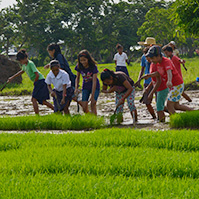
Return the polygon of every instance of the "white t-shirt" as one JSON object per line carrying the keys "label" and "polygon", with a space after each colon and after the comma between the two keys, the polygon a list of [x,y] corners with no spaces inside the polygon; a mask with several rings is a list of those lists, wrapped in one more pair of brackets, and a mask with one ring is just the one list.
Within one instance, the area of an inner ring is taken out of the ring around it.
{"label": "white t-shirt", "polygon": [[61,69],[59,69],[59,72],[57,76],[55,78],[55,76],[52,71],[49,72],[47,76],[45,81],[47,84],[48,85],[52,84],[54,85],[54,89],[58,91],[63,91],[63,85],[67,85],[66,88],[67,88],[71,87],[71,83],[68,73]]}
{"label": "white t-shirt", "polygon": [[116,63],[118,67],[119,66],[126,66],[126,61],[128,58],[126,54],[127,53],[122,52],[121,56],[119,53],[117,53],[115,54],[114,59],[116,61],[118,62]]}

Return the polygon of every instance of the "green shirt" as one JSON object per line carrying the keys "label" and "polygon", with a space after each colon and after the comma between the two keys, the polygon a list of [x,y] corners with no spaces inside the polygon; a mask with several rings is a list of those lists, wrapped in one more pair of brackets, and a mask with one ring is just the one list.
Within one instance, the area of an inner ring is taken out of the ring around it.
{"label": "green shirt", "polygon": [[26,72],[30,79],[30,80],[34,82],[35,80],[36,75],[35,72],[38,72],[39,76],[39,79],[38,80],[44,79],[44,77],[38,70],[35,65],[32,61],[28,60],[28,64],[27,65],[23,64],[25,65],[22,65],[22,71]]}

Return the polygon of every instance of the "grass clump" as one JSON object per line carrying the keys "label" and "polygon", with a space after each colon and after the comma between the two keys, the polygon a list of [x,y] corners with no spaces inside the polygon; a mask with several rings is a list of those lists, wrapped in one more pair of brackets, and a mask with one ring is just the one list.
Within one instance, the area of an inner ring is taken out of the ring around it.
{"label": "grass clump", "polygon": [[0,118],[0,130],[79,130],[94,129],[101,128],[106,125],[103,117],[97,117],[93,115],[89,114],[83,115],[84,116],[79,115],[69,116],[65,116],[57,114],[51,114],[53,115],[37,116],[39,115],[27,116],[23,116],[11,117],[7,116]]}
{"label": "grass clump", "polygon": [[171,114],[170,121],[170,126],[173,128],[191,128],[195,129],[194,128],[198,129],[199,127],[199,111],[191,111],[189,112],[180,113],[172,115]]}

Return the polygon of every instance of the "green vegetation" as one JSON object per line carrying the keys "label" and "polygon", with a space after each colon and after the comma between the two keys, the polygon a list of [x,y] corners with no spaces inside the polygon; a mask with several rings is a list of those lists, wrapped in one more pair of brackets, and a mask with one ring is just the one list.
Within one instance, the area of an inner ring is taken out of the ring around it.
{"label": "green vegetation", "polygon": [[35,133],[17,134],[8,134],[4,133],[0,134],[0,197],[5,198],[104,198],[181,198],[197,198],[199,195],[199,174],[198,170],[199,144],[199,131],[180,130],[164,131],[144,131],[128,129],[121,129],[113,128],[104,130],[96,130],[95,132],[82,134],[39,134]]}
{"label": "green vegetation", "polygon": [[[33,83],[32,83],[26,73],[21,76],[23,77],[22,84],[8,84],[4,90],[0,94],[1,95],[24,95],[31,94],[33,89]],[[192,88],[188,86],[188,84],[196,80],[196,77],[199,76],[195,71],[198,71],[199,59],[198,57],[194,57],[196,58],[189,58],[185,59],[186,61],[186,66],[188,70],[186,72],[182,66],[182,72],[184,80],[185,85],[189,88],[187,89],[191,89]],[[140,63],[133,62],[130,66],[127,66],[131,78],[136,82],[140,71]],[[104,68],[107,68],[115,71],[115,64],[111,63],[109,64],[99,64],[98,67],[99,72],[103,71]],[[46,77],[49,71],[50,70],[47,70],[42,67],[38,67],[39,71]],[[75,75],[76,73],[75,69],[74,71],[75,65],[71,65],[71,68],[74,73]],[[98,78],[100,79],[100,73],[98,74]],[[82,83],[82,78],[80,81],[80,86]],[[100,81],[101,86],[102,88],[102,82]],[[1,87],[3,85],[0,85],[0,89]],[[142,83],[143,85],[143,80]]]}
{"label": "green vegetation", "polygon": [[192,111],[190,112],[180,113],[172,115],[170,118],[170,126],[173,128],[194,128],[198,129],[199,127],[199,111]]}
{"label": "green vegetation", "polygon": [[55,130],[74,130],[93,129],[100,128],[104,126],[105,125],[105,121],[103,117],[97,117],[93,115],[89,114],[83,115],[65,116],[58,114],[52,114],[50,115],[40,116],[36,115],[30,116],[24,116],[12,117],[6,116],[4,117],[0,117],[0,129],[3,130]]}

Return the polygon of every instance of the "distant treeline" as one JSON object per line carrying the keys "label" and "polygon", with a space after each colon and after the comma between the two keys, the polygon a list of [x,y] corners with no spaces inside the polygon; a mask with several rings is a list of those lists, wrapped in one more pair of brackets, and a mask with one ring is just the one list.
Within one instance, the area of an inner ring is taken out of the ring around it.
{"label": "distant treeline", "polygon": [[[129,57],[132,61],[136,60],[141,54],[141,50],[137,51],[130,48],[136,45],[138,41],[144,41],[146,37],[155,37],[158,43],[167,44],[169,41],[174,40],[181,53],[190,56],[192,56],[195,49],[199,44],[197,37],[199,24],[197,17],[199,4],[192,0],[186,0],[182,2],[178,0],[174,3],[166,1],[144,0],[134,0],[126,2],[121,1],[115,4],[112,0],[61,0],[57,1],[45,0],[36,0],[32,1],[26,0],[21,1],[17,0],[17,4],[0,11],[0,40],[1,44],[0,49],[1,53],[6,50],[7,54],[10,47],[15,46],[19,49],[26,48],[34,59],[38,65],[42,65],[49,59],[46,48],[49,43],[63,41],[62,49],[68,60],[73,63],[76,60],[78,52],[83,49],[88,49],[99,63],[103,63],[112,62],[113,56],[116,50],[115,47],[117,43],[122,44]],[[187,12],[193,13],[191,18]],[[191,25],[189,20],[192,20]],[[190,9],[185,9],[187,7]]]}

